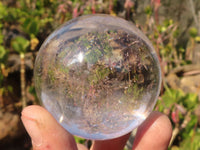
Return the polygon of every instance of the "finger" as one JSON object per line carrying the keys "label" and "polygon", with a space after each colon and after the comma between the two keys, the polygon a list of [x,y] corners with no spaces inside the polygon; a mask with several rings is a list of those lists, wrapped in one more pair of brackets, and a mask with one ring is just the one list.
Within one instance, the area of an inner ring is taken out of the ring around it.
{"label": "finger", "polygon": [[133,150],[165,150],[167,149],[171,138],[172,132],[172,128],[171,123],[167,116],[164,115],[158,112],[154,112],[150,114],[150,115],[143,123],[138,129],[136,134],[134,143],[133,144]]}
{"label": "finger", "polygon": [[72,135],[59,125],[49,112],[42,107],[38,106],[34,105],[36,106],[31,106],[27,107],[23,110],[21,114],[22,114],[21,118],[26,129],[30,136],[31,137],[34,150],[44,150],[48,149],[55,150],[77,150],[77,147],[74,139]]}
{"label": "finger", "polygon": [[77,143],[78,150],[88,150],[88,148],[82,144]]}
{"label": "finger", "polygon": [[123,150],[124,147],[130,135],[130,133],[121,137],[109,140],[95,141],[94,141],[92,146],[91,149],[92,150]]}

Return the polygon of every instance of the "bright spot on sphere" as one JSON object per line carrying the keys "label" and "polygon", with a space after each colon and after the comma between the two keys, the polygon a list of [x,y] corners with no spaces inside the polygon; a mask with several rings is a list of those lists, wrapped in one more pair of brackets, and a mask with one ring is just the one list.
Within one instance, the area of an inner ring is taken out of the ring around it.
{"label": "bright spot on sphere", "polygon": [[78,55],[78,59],[80,63],[82,62],[84,57],[82,52],[81,51]]}

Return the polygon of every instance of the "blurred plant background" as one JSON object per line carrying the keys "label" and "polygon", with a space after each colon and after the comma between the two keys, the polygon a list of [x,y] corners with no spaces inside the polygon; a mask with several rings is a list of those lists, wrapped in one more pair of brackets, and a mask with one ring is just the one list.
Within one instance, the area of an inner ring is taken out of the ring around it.
{"label": "blurred plant background", "polygon": [[[121,17],[132,22],[148,36],[155,48],[161,64],[163,81],[160,95],[155,109],[169,116],[173,126],[173,134],[171,142],[169,146],[169,150],[200,150],[200,53],[200,0],[176,0],[172,1],[168,0],[0,0],[0,149],[5,150],[27,150],[31,149],[31,143],[29,138],[24,129],[20,120],[20,113],[24,106],[38,103],[34,88],[33,77],[33,72],[34,60],[41,45],[47,36],[57,27],[70,19],[86,14],[90,14],[103,13]],[[80,138],[76,138],[77,142],[90,146],[91,142]],[[131,138],[125,149],[130,149]]]}

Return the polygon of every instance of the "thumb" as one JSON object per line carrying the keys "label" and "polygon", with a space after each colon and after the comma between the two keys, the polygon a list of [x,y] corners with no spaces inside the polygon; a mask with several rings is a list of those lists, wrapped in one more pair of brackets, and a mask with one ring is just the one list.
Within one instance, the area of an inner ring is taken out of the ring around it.
{"label": "thumb", "polygon": [[33,148],[35,150],[53,149],[60,150],[68,149],[69,150],[77,150],[77,147],[74,139],[72,135],[59,125],[49,112],[42,107],[34,105],[33,106],[29,106],[24,109],[21,114],[22,114],[21,118],[24,125],[26,129],[32,140]]}

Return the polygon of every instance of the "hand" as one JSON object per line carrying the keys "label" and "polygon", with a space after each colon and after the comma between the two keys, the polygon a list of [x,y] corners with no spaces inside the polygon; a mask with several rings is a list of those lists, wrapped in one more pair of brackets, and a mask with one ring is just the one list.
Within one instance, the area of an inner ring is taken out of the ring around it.
{"label": "hand", "polygon": [[[34,105],[25,108],[22,112],[21,118],[26,129],[32,139],[33,149],[36,150],[88,150],[85,146],[80,144],[76,144],[74,139],[72,135],[59,125],[49,112],[42,107]],[[133,145],[133,150],[166,150],[170,141],[172,133],[172,129],[171,124],[168,118],[164,115],[158,112],[152,112],[146,120],[138,128]],[[130,134],[128,134],[121,137],[115,139],[102,141],[94,141],[92,145],[91,150],[123,150],[124,147],[128,139]]]}

